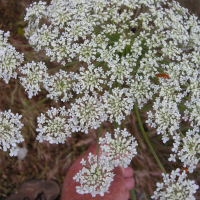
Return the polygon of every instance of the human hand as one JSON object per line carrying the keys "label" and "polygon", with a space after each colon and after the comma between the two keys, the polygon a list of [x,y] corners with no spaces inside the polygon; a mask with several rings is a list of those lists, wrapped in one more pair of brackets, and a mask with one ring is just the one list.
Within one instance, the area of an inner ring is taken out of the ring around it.
{"label": "human hand", "polygon": [[90,151],[93,155],[96,155],[96,145],[93,145],[81,156],[75,161],[68,171],[63,184],[62,195],[62,200],[114,200],[112,199],[119,200],[128,200],[129,196],[129,190],[133,188],[134,187],[133,170],[133,169],[129,167],[127,168],[119,167],[115,167],[113,171],[114,175],[115,173],[114,180],[109,188],[109,193],[104,193],[104,196],[102,197],[99,195],[93,198],[91,194],[85,194],[81,195],[76,192],[76,186],[81,184],[76,182],[73,178],[77,173],[77,172],[83,168],[82,164],[80,164],[80,163],[83,157],[86,161]]}

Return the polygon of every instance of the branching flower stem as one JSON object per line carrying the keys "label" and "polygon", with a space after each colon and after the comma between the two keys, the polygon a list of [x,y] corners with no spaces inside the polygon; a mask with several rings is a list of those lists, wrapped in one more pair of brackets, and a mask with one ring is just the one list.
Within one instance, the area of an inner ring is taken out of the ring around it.
{"label": "branching flower stem", "polygon": [[35,108],[39,105],[48,100],[50,98],[48,97],[47,97],[43,99],[29,109],[22,114],[22,118],[24,116],[29,112]]}
{"label": "branching flower stem", "polygon": [[164,173],[166,174],[166,172],[158,157],[155,152],[146,134],[142,124],[142,121],[141,121],[137,105],[135,102],[134,106],[137,119],[141,130],[144,138],[149,148],[153,155],[159,166],[163,172]]}
{"label": "branching flower stem", "polygon": [[48,73],[55,70],[61,69],[74,64],[79,63],[81,62],[79,61],[74,61],[76,62],[71,62],[63,66],[61,66],[51,69],[47,71]]}
{"label": "branching flower stem", "polygon": [[[32,60],[32,61],[36,62],[43,61],[47,61],[51,59],[49,58],[43,58],[45,59]],[[25,64],[31,62],[29,61],[26,61],[22,62],[22,64]]]}
{"label": "branching flower stem", "polygon": [[101,123],[101,124],[98,131],[97,144],[96,153],[97,157],[97,161],[98,161],[99,149],[99,139],[101,135],[102,124],[104,123]]}

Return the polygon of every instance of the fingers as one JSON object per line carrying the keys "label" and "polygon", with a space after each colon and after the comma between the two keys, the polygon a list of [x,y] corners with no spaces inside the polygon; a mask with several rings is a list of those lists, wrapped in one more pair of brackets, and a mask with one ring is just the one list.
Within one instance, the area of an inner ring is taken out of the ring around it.
{"label": "fingers", "polygon": [[126,200],[128,200],[130,195],[129,192],[129,190],[133,188],[135,183],[134,179],[133,178],[133,169],[130,167],[126,168],[124,168],[124,177],[126,189],[127,189],[126,194]]}
{"label": "fingers", "polygon": [[[109,189],[110,193],[105,193],[103,198],[99,195],[98,194],[95,198],[95,200],[114,200],[112,199],[119,200],[124,200],[129,198],[129,191],[134,185],[133,172],[132,168],[129,167],[124,169],[121,167],[116,167],[113,171],[114,175],[115,173],[114,180]],[[92,194],[87,194],[81,195],[76,192],[76,185],[81,185],[74,180],[73,181],[73,176],[80,170],[81,170],[83,166],[80,163],[82,159],[88,160],[87,159],[88,155],[90,152],[94,155],[96,155],[96,146],[98,145],[93,145],[81,156],[79,157],[69,169],[64,181],[62,195],[62,200],[73,200],[71,199],[78,200],[80,199],[85,200],[90,200],[94,199],[91,195]],[[101,152],[99,152],[99,155],[101,155]]]}
{"label": "fingers", "polygon": [[127,189],[126,196],[126,200],[128,200],[130,195],[128,190]]}
{"label": "fingers", "polygon": [[133,188],[135,183],[134,179],[132,177],[130,178],[125,178],[125,184],[127,189],[129,190]]}
{"label": "fingers", "polygon": [[127,178],[129,177],[133,177],[133,169],[130,167],[126,168],[124,168],[124,177]]}
{"label": "fingers", "polygon": [[124,168],[124,176],[126,187],[128,190],[132,189],[134,186],[135,182],[133,178],[133,169],[129,167],[128,168]]}

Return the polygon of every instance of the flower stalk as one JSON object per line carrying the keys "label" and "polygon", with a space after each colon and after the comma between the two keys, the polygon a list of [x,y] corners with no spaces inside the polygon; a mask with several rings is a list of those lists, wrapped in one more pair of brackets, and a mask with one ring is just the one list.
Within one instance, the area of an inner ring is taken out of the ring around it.
{"label": "flower stalk", "polygon": [[138,109],[136,102],[134,105],[136,115],[141,131],[146,142],[149,148],[158,164],[160,168],[163,172],[165,175],[166,173],[166,172],[158,157],[153,148],[147,136],[143,127],[142,123]]}

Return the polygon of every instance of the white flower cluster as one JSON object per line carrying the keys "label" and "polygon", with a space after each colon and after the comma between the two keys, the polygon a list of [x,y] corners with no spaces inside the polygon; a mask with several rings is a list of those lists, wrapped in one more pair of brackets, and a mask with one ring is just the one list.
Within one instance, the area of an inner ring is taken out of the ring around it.
{"label": "white flower cluster", "polygon": [[174,153],[170,155],[169,161],[173,161],[176,162],[176,157],[178,157],[183,163],[183,167],[185,168],[187,167],[189,172],[192,173],[198,163],[200,159],[199,157],[200,155],[200,140],[199,129],[195,129],[191,130],[190,129],[187,133],[186,131],[186,136],[183,138],[181,143],[181,138],[179,134],[175,134],[177,135],[173,137],[174,141],[172,152],[173,150]]}
{"label": "white flower cluster", "polygon": [[70,128],[72,129],[72,132],[76,132],[80,131],[83,132],[88,133],[89,128],[97,129],[100,125],[102,122],[107,120],[107,115],[105,111],[104,106],[102,102],[102,98],[98,99],[97,95],[90,96],[88,93],[84,93],[86,94],[81,98],[77,99],[75,103],[71,104],[72,107],[68,110],[68,114],[71,118],[68,120]]}
{"label": "white flower cluster", "polygon": [[113,91],[110,93],[105,91],[104,95],[103,96],[104,107],[106,108],[106,112],[109,116],[109,120],[112,124],[113,121],[115,121],[119,124],[121,124],[121,120],[125,120],[125,116],[130,114],[130,113],[133,108],[134,103],[134,99],[131,94],[126,88],[120,89],[118,87],[111,90]]}
{"label": "white flower cluster", "polygon": [[4,32],[0,30],[0,78],[4,78],[2,79],[7,83],[9,82],[10,78],[15,78],[16,80],[17,75],[16,68],[21,65],[21,64],[24,60],[24,58],[23,54],[18,53],[13,46],[8,43],[8,38],[10,35],[10,33],[8,32],[4,33]]}
{"label": "white flower cluster", "polygon": [[167,134],[167,130],[172,136],[176,130],[179,129],[179,123],[181,115],[180,116],[179,110],[176,103],[172,101],[162,100],[162,102],[160,98],[156,98],[155,103],[154,101],[153,109],[155,110],[155,114],[153,115],[152,111],[147,112],[148,116],[148,120],[146,120],[146,123],[155,128],[157,128],[157,133],[160,134],[161,132],[163,142],[165,143],[169,140],[169,136]]}
{"label": "white flower cluster", "polygon": [[[198,162],[199,144],[199,137],[198,132],[188,132],[184,139],[178,132],[182,119],[188,120],[191,126],[196,130],[200,127],[200,48],[200,23],[195,15],[190,15],[187,10],[174,1],[170,3],[166,0],[70,0],[66,1],[60,0],[51,0],[50,4],[41,1],[31,4],[24,19],[28,21],[28,26],[25,30],[25,35],[36,51],[44,49],[48,57],[53,61],[61,62],[63,68],[67,69],[66,62],[77,60],[83,63],[73,66],[80,69],[73,69],[74,73],[61,70],[51,75],[47,75],[47,69],[43,63],[30,63],[20,67],[20,71],[27,77],[20,77],[22,85],[28,93],[30,98],[39,92],[41,82],[48,93],[47,96],[56,101],[60,100],[67,103],[71,98],[78,97],[67,111],[63,108],[48,110],[48,119],[43,113],[38,120],[39,126],[37,130],[39,134],[37,138],[41,141],[47,140],[52,143],[65,142],[66,136],[70,136],[70,132],[81,131],[87,133],[90,128],[98,128],[103,121],[107,121],[121,123],[131,111],[135,101],[141,109],[150,100],[153,104],[153,111],[149,111],[147,123],[157,129],[157,133],[162,135],[162,139],[165,144],[172,137],[174,141],[173,151],[176,153],[170,159],[174,161],[177,155],[185,166],[191,165],[190,172],[194,169]],[[23,56],[17,53],[13,47],[7,43],[8,34],[0,31],[0,77],[7,83],[11,77],[16,78],[15,68],[23,62]],[[113,165],[123,162],[125,166],[130,161],[126,160],[117,161]],[[107,136],[111,146],[115,144],[108,134]],[[125,147],[131,141],[123,139]],[[102,140],[105,148],[110,151],[106,145],[106,141]],[[182,150],[178,148],[183,140]],[[126,130],[122,135],[117,137],[125,137]],[[85,189],[84,192],[92,191],[92,189]],[[122,150],[118,149],[119,155]]]}
{"label": "white flower cluster", "polygon": [[157,188],[155,192],[154,190],[154,195],[150,198],[154,199],[161,200],[175,200],[179,199],[190,200],[195,200],[194,194],[196,193],[196,190],[200,187],[194,183],[196,181],[186,180],[187,175],[184,169],[182,173],[181,173],[179,168],[174,171],[172,171],[170,175],[168,174],[162,174],[164,183],[157,183]]}
{"label": "white flower cluster", "polygon": [[45,63],[41,62],[36,63],[32,61],[32,63],[28,63],[23,66],[24,67],[19,67],[19,71],[26,76],[22,76],[18,78],[20,79],[22,85],[28,93],[28,98],[33,98],[31,97],[37,95],[40,90],[41,92],[40,85],[43,81],[44,83],[44,77],[45,79],[48,75],[46,71],[47,71],[47,67],[46,67]]}
{"label": "white flower cluster", "polygon": [[17,114],[15,115],[10,111],[12,110],[7,110],[9,111],[0,112],[0,149],[4,148],[3,149],[3,151],[7,151],[9,148],[10,152],[9,156],[17,156],[18,154],[19,149],[17,147],[17,143],[23,142],[24,140],[21,134],[21,133],[20,129],[24,126],[23,125],[20,121],[20,120],[22,116]]}
{"label": "white flower cluster", "polygon": [[88,65],[87,68],[81,67],[80,70],[80,74],[76,74],[76,79],[78,80],[74,85],[74,90],[75,90],[77,94],[81,93],[85,90],[86,90],[93,92],[96,88],[98,91],[102,91],[103,90],[102,86],[105,82],[106,76],[105,77],[104,72],[102,68],[103,67],[94,68],[96,67],[92,64],[90,65]]}
{"label": "white flower cluster", "polygon": [[[90,128],[98,128],[102,122],[107,120],[121,124],[130,113],[136,101],[140,109],[150,100],[153,104],[153,110],[148,112],[148,124],[157,129],[157,133],[162,135],[162,139],[165,144],[172,137],[174,141],[173,150],[175,154],[169,158],[174,161],[176,156],[187,166],[191,165],[190,171],[192,171],[199,160],[197,159],[198,149],[198,133],[191,134],[187,133],[185,139],[178,133],[182,119],[188,120],[192,127],[200,128],[200,103],[199,99],[200,77],[200,23],[194,15],[190,15],[187,10],[174,1],[170,3],[166,0],[131,0],[127,1],[117,0],[70,0],[66,1],[60,0],[52,0],[48,6],[45,2],[34,3],[28,8],[25,18],[28,22],[25,34],[30,44],[35,46],[36,50],[44,49],[52,61],[56,60],[63,65],[73,60],[77,60],[85,64],[73,73],[69,73],[62,71],[53,75],[45,81],[44,86],[49,93],[47,96],[56,100],[60,99],[65,102],[72,98],[75,92],[78,97],[67,112],[67,122],[72,132],[79,131],[87,133]],[[180,145],[182,139],[184,145]],[[184,103],[185,107],[180,109]],[[107,134],[107,139],[111,140]]]}
{"label": "white flower cluster", "polygon": [[66,113],[65,108],[66,107],[61,107],[58,109],[52,107],[50,111],[49,109],[47,112],[48,117],[47,117],[43,114],[42,113],[40,118],[39,116],[37,119],[38,124],[38,128],[35,130],[39,133],[36,138],[39,142],[43,142],[43,140],[49,141],[51,143],[56,143],[56,144],[60,143],[64,143],[66,139],[66,137],[70,137],[71,135],[71,133],[69,129],[69,125],[66,122],[67,111]]}
{"label": "white flower cluster", "polygon": [[[158,97],[154,105],[155,113],[149,113],[148,124],[156,128],[159,134],[163,134],[163,142],[168,141],[169,137],[174,134],[179,127],[181,116],[178,108],[178,104],[183,102],[185,97],[192,93],[192,99],[186,105],[190,112],[190,117],[191,125],[199,125],[198,108],[199,68],[200,58],[199,54],[200,48],[199,36],[200,31],[200,27],[196,17],[189,14],[188,10],[183,8],[176,2],[169,3],[165,0],[149,1],[129,1],[111,0],[107,1],[97,0],[71,0],[64,2],[61,0],[52,0],[49,6],[45,2],[34,3],[27,9],[27,13],[24,19],[29,21],[26,31],[26,36],[29,40],[30,44],[35,45],[37,50],[45,49],[48,56],[53,60],[61,61],[64,66],[67,60],[77,59],[87,63],[89,67],[80,67],[79,73],[70,74],[62,71],[51,76],[45,83],[45,88],[49,93],[47,96],[57,100],[63,95],[62,101],[68,101],[72,96],[71,90],[79,94],[83,94],[85,90],[92,93],[95,91],[101,92],[110,122],[116,121],[120,124],[130,112],[133,107],[133,102],[136,101],[141,109],[148,100],[152,100],[154,95]],[[142,6],[147,13],[140,12]],[[185,84],[186,88],[181,87]]]}
{"label": "white flower cluster", "polygon": [[61,101],[65,102],[69,100],[69,99],[73,97],[72,93],[71,91],[74,78],[74,77],[73,73],[68,74],[68,73],[62,70],[61,70],[57,73],[54,74],[56,75],[46,76],[45,80],[43,80],[43,82],[45,89],[50,93],[46,96],[49,97],[57,102],[58,101],[58,97],[62,97],[61,100]]}
{"label": "white flower cluster", "polygon": [[131,161],[133,157],[137,154],[136,147],[138,144],[131,135],[131,134],[126,131],[126,129],[122,130],[121,130],[118,128],[114,130],[115,132],[114,137],[116,138],[114,139],[111,138],[111,134],[107,133],[105,136],[105,138],[99,138],[99,144],[101,144],[102,154],[103,157],[108,161],[110,166],[114,166],[115,167],[119,166],[123,166],[126,168],[127,168]]}
{"label": "white flower cluster", "polygon": [[106,161],[100,159],[97,164],[97,156],[95,156],[90,153],[88,157],[88,160],[87,165],[85,160],[83,158],[81,162],[82,164],[87,166],[82,169],[72,178],[77,181],[75,182],[80,182],[81,186],[76,186],[77,192],[77,193],[82,194],[92,193],[92,197],[94,197],[98,194],[100,194],[100,196],[104,196],[105,191],[107,193],[109,188],[112,181],[113,181],[114,173],[111,172],[112,168],[111,168],[104,162]]}
{"label": "white flower cluster", "polygon": [[137,153],[136,149],[137,143],[132,136],[130,137],[131,134],[126,131],[126,129],[122,130],[118,129],[113,130],[115,131],[115,139],[111,139],[111,134],[107,133],[105,138],[99,138],[99,142],[102,153],[97,162],[97,156],[95,156],[90,153],[89,154],[87,163],[83,158],[81,164],[87,166],[82,168],[73,178],[76,182],[80,182],[81,185],[76,187],[78,193],[80,194],[91,193],[94,198],[98,193],[103,197],[105,192],[109,192],[108,190],[113,180],[114,175],[112,171],[115,167],[119,166],[124,167],[128,167],[132,159]]}

